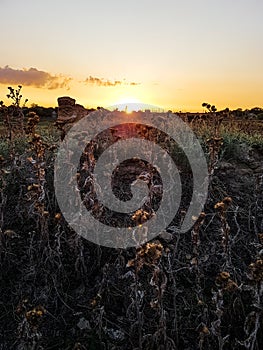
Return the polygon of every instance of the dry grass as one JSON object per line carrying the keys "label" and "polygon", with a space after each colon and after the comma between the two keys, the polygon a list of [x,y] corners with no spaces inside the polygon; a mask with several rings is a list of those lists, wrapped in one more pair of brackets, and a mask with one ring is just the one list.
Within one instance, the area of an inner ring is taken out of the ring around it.
{"label": "dry grass", "polygon": [[[262,122],[245,122],[233,119],[220,121],[217,126],[211,114],[211,119],[192,121],[191,126],[202,140],[210,165],[211,175],[209,195],[203,212],[190,232],[181,234],[174,228],[184,217],[188,202],[182,202],[178,219],[155,240],[137,249],[118,250],[94,245],[74,233],[66,223],[57,206],[53,185],[53,166],[59,135],[49,129],[39,132],[36,115],[27,121],[25,138],[0,139],[0,160],[1,164],[0,183],[0,231],[1,296],[0,305],[0,349],[61,349],[65,350],[74,349],[126,349],[182,349],[186,350],[203,349],[240,349],[259,350],[263,340],[262,304],[263,212],[262,173],[255,172],[252,166],[262,155]],[[220,167],[225,162],[236,164],[245,163],[243,151],[252,150],[250,163],[246,165],[247,172],[240,175],[230,167],[226,170]],[[186,178],[185,188],[191,188],[191,178]]]}

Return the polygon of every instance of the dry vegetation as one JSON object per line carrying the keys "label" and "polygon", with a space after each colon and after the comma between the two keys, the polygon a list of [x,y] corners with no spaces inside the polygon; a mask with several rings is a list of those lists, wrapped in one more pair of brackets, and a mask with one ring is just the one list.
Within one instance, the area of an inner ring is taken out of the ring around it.
{"label": "dry vegetation", "polygon": [[[38,127],[39,117],[33,113],[23,118],[20,93],[12,89],[14,102],[9,108],[1,104],[1,116],[6,122],[5,135],[0,140],[0,267],[0,349],[38,350],[42,349],[81,350],[177,349],[181,350],[210,349],[228,350],[233,349],[259,350],[263,340],[262,296],[263,284],[263,144],[262,121],[240,120],[231,116],[231,111],[216,112],[210,105],[206,118],[195,118],[188,122],[199,137],[208,159],[210,178],[209,194],[204,210],[190,231],[182,235],[177,228],[187,211],[188,193],[181,205],[179,215],[169,228],[154,240],[137,249],[133,248],[125,250],[107,248],[90,243],[71,230],[63,218],[56,203],[53,186],[53,165],[61,134],[55,128],[43,131]],[[19,133],[12,121],[14,116],[24,124]],[[191,191],[191,176],[185,176],[185,188]],[[137,223],[141,223],[144,212],[138,212],[134,217]]]}

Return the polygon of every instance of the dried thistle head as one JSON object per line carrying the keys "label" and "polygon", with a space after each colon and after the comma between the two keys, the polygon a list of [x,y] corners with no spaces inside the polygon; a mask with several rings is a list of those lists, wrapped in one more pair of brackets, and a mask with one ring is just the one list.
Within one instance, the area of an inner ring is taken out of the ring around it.
{"label": "dried thistle head", "polygon": [[144,258],[146,260],[150,263],[154,263],[154,264],[160,259],[162,254],[163,248],[162,244],[158,241],[150,243],[149,242],[144,246],[140,248],[137,255],[140,257]]}
{"label": "dried thistle head", "polygon": [[220,202],[216,203],[214,207],[216,210],[223,211],[225,208],[225,206],[223,202]]}
{"label": "dried thistle head", "polygon": [[32,138],[32,142],[38,142],[41,138],[41,136],[40,135],[35,133],[36,134],[33,134]]}
{"label": "dried thistle head", "polygon": [[225,291],[230,292],[234,292],[238,287],[238,285],[231,279],[229,279],[223,289]]}
{"label": "dried thistle head", "polygon": [[38,117],[36,119],[40,120],[39,119],[39,118],[35,112],[32,111],[27,114],[28,120],[32,120],[36,118],[34,117]]}
{"label": "dried thistle head", "polygon": [[224,271],[222,272],[220,272],[216,278],[216,282],[219,283],[225,282],[226,281],[230,278],[230,274],[228,272]]}
{"label": "dried thistle head", "polygon": [[259,259],[255,262],[250,264],[249,267],[252,279],[256,282],[260,282],[263,281],[263,260],[261,259]]}
{"label": "dried thistle head", "polygon": [[147,243],[143,246],[137,249],[137,251],[136,258],[128,261],[127,266],[127,267],[136,266],[137,270],[139,270],[144,266],[142,265],[152,266],[156,265],[159,261],[161,257],[163,252],[163,248],[162,244],[158,241],[154,242],[149,242]]}
{"label": "dried thistle head", "polygon": [[139,209],[133,214],[132,219],[134,222],[135,220],[136,225],[140,225],[147,221],[151,216],[152,215],[148,212],[142,209]]}
{"label": "dried thistle head", "polygon": [[228,272],[224,271],[222,272],[220,272],[217,276],[215,281],[216,285],[220,287],[221,288],[225,286],[228,282],[230,278],[230,274]]}
{"label": "dried thistle head", "polygon": [[60,220],[62,216],[61,213],[56,213],[55,215],[55,219],[58,220]]}
{"label": "dried thistle head", "polygon": [[35,130],[36,125],[37,125],[40,120],[39,116],[34,112],[30,112],[26,115],[28,116],[27,125],[26,124],[25,130],[26,134],[33,134]]}
{"label": "dried thistle head", "polygon": [[36,327],[38,324],[40,320],[44,315],[46,311],[43,306],[42,307],[41,305],[34,308],[33,309],[26,312],[25,316],[30,325]]}
{"label": "dried thistle head", "polygon": [[223,271],[219,273],[216,278],[216,285],[220,287],[224,291],[230,292],[234,292],[238,287],[238,285],[230,278],[230,274],[228,272],[224,271]]}
{"label": "dried thistle head", "polygon": [[225,197],[222,201],[225,205],[230,206],[232,203],[232,198],[228,196],[229,197]]}
{"label": "dried thistle head", "polygon": [[222,201],[215,204],[214,208],[220,212],[223,213],[225,213],[232,203],[232,198],[230,197],[225,197]]}

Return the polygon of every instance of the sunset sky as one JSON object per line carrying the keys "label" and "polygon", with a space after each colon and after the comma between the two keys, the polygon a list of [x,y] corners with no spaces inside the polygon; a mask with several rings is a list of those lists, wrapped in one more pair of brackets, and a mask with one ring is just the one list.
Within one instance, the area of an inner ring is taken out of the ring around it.
{"label": "sunset sky", "polygon": [[47,106],[56,106],[58,96],[69,95],[86,107],[105,106],[138,101],[177,111],[200,111],[202,102],[214,103],[218,108],[250,108],[263,105],[263,0],[257,0],[76,0],[38,0],[0,0],[1,8],[0,34],[1,38],[0,73],[0,99],[5,100],[8,86],[23,85],[22,94],[32,103]]}

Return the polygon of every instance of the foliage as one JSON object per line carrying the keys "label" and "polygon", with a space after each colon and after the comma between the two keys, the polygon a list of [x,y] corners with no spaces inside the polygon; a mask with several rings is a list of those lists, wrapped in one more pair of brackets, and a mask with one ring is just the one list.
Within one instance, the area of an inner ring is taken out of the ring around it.
{"label": "foliage", "polygon": [[[205,208],[190,231],[182,235],[175,228],[175,222],[156,239],[137,249],[118,250],[97,246],[80,237],[70,229],[59,210],[54,196],[53,169],[59,137],[57,133],[39,132],[39,118],[34,112],[28,116],[24,136],[11,140],[0,138],[0,160],[1,164],[0,183],[0,238],[1,290],[0,347],[4,349],[119,349],[188,349],[242,349],[259,350],[263,340],[262,300],[263,214],[262,171],[260,167],[263,151],[259,125],[257,123],[258,137],[252,136],[250,130],[255,127],[250,123],[250,129],[243,130],[238,121],[230,117],[230,110],[220,113],[207,106],[210,111],[205,119],[193,120],[190,125],[203,141],[203,145],[210,163],[210,189]],[[179,218],[183,220],[189,199],[184,200],[180,209]],[[186,187],[191,189],[191,178],[185,177]],[[139,221],[144,212],[137,212],[134,219]]]}

